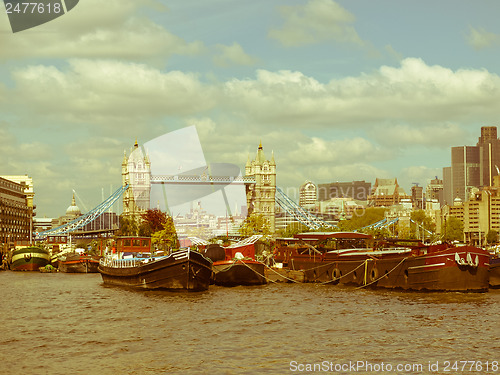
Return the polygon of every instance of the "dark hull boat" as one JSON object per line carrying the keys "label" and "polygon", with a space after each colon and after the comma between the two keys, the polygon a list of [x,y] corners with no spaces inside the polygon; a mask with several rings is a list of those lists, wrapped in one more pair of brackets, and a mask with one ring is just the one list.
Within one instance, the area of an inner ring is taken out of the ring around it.
{"label": "dark hull boat", "polygon": [[[470,246],[454,246],[449,244],[429,245],[418,244],[407,247],[388,246],[388,244],[375,244],[370,236],[358,233],[334,232],[336,233],[312,233],[298,235],[294,244],[278,247],[275,253],[275,260],[292,270],[302,270],[305,282],[316,282],[353,285],[363,287],[394,288],[406,290],[437,291],[486,292],[489,286],[489,254],[485,250]],[[363,239],[371,243],[370,247],[359,247]]]}
{"label": "dark hull boat", "polygon": [[49,262],[50,256],[47,250],[36,247],[25,247],[23,248],[17,249],[12,252],[12,260],[10,268],[15,271],[38,271],[40,267],[45,267]]}
{"label": "dark hull boat", "polygon": [[201,254],[197,252],[189,250],[179,250],[167,256],[147,258],[115,259],[102,258],[98,269],[101,274],[104,284],[145,289],[164,289],[178,291],[204,291],[208,289],[212,272],[212,262]]}
{"label": "dark hull boat", "polygon": [[257,261],[246,259],[236,259],[234,260],[214,262],[213,266],[214,276],[214,281],[215,285],[228,286],[236,286],[241,285],[245,286],[262,285],[267,283],[266,279],[264,275],[265,271],[265,265],[262,263]]}
{"label": "dark hull boat", "polygon": [[267,283],[265,275],[265,264],[255,260],[255,242],[263,236],[258,235],[250,237],[231,246],[224,248],[222,246],[214,244],[209,245],[205,251],[205,255],[213,261],[213,278],[212,282],[216,285],[225,286],[236,286],[240,285],[244,286],[263,285]]}
{"label": "dark hull boat", "polygon": [[99,257],[95,256],[73,253],[65,255],[59,257],[58,266],[60,272],[71,273],[97,273],[99,264]]}
{"label": "dark hull boat", "polygon": [[490,260],[489,279],[489,283],[491,288],[500,288],[500,257],[496,256],[491,256]]}

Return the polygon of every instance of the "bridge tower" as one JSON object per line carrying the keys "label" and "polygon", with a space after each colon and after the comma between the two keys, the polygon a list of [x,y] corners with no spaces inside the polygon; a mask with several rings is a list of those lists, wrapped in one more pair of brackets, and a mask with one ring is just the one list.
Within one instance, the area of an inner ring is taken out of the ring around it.
{"label": "bridge tower", "polygon": [[144,156],[143,152],[136,140],[128,159],[125,151],[122,166],[122,186],[130,185],[123,195],[123,215],[128,218],[133,218],[139,222],[140,215],[150,208],[151,174],[151,164],[148,155]]}
{"label": "bridge tower", "polygon": [[246,195],[247,199],[248,215],[252,214],[263,215],[267,220],[270,226],[271,232],[275,233],[275,205],[276,183],[276,165],[274,157],[274,153],[272,153],[271,160],[266,160],[263,149],[262,143],[260,143],[254,160],[250,160],[250,156],[248,156],[248,160],[245,167],[245,176],[253,176],[255,179],[255,184],[246,185]]}

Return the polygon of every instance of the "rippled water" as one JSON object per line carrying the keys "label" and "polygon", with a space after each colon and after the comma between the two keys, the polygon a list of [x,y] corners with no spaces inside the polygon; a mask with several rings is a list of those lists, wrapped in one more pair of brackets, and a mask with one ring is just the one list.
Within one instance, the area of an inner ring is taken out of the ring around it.
{"label": "rippled water", "polygon": [[[334,365],[367,362],[372,368],[357,367],[358,373],[430,373],[429,363],[439,365],[435,374],[468,373],[500,373],[485,367],[487,362],[500,361],[500,290],[482,294],[426,293],[362,290],[339,286],[307,284],[272,284],[260,287],[212,288],[204,293],[180,293],[140,291],[104,286],[99,274],[49,274],[4,271],[0,273],[1,298],[0,303],[0,374],[273,374],[312,373],[314,367],[324,373],[353,373],[353,368],[336,371]],[[482,361],[482,371],[452,371],[451,366],[445,371],[445,361]],[[396,372],[396,364],[414,365],[411,370]],[[392,372],[379,366],[393,365]]]}

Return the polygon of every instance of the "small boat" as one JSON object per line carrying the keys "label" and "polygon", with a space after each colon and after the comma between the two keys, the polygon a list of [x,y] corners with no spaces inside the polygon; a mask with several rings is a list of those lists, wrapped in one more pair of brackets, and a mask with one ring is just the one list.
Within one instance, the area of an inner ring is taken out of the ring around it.
{"label": "small boat", "polygon": [[10,269],[16,271],[38,271],[40,267],[45,267],[49,262],[50,256],[48,251],[38,247],[31,246],[27,247],[24,247],[13,250],[12,255],[12,259]]}
{"label": "small boat", "polygon": [[212,261],[198,252],[185,249],[176,251],[169,255],[156,257],[155,256],[142,258],[136,257],[123,259],[101,258],[98,269],[101,274],[104,284],[122,286],[145,289],[164,289],[178,291],[204,291],[208,289],[212,272]]}
{"label": "small boat", "polygon": [[39,267],[39,272],[44,273],[54,273],[58,272],[58,269],[50,264],[48,264],[44,267]]}
{"label": "small boat", "polygon": [[457,246],[445,243],[441,244],[427,245],[406,240],[376,241],[372,236],[355,232],[311,232],[296,235],[292,238],[278,239],[278,244],[274,252],[274,261],[291,270],[300,270],[304,275],[304,282],[316,282],[353,285],[360,287],[393,288],[407,290],[440,291],[483,292],[488,291],[489,273],[489,255],[486,250],[470,246]]}
{"label": "small boat", "polygon": [[228,286],[236,286],[241,285],[246,286],[259,285],[263,285],[267,283],[265,275],[265,264],[255,260],[255,250],[254,243],[262,236],[253,236],[228,247],[224,248],[222,246],[214,244],[208,245],[205,251],[206,256],[213,260],[213,282],[215,285]]}
{"label": "small boat", "polygon": [[71,253],[67,253],[58,257],[58,268],[60,272],[71,273],[96,273],[100,271],[98,271],[99,261],[100,257],[78,252]]}

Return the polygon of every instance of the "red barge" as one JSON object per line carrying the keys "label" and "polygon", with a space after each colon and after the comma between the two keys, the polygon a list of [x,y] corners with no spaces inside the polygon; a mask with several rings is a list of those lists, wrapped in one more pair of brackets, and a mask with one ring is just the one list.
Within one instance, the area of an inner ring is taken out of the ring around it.
{"label": "red barge", "polygon": [[[449,244],[426,245],[421,243],[396,247],[398,240],[376,241],[372,236],[355,232],[331,232],[325,233],[311,232],[296,235],[292,238],[278,239],[274,254],[274,261],[291,270],[304,272],[304,282],[314,282],[353,285],[361,287],[394,288],[406,290],[476,292],[484,292],[488,290],[489,276],[489,254],[486,250],[470,246],[456,246]],[[409,242],[400,239],[399,243]]]}

